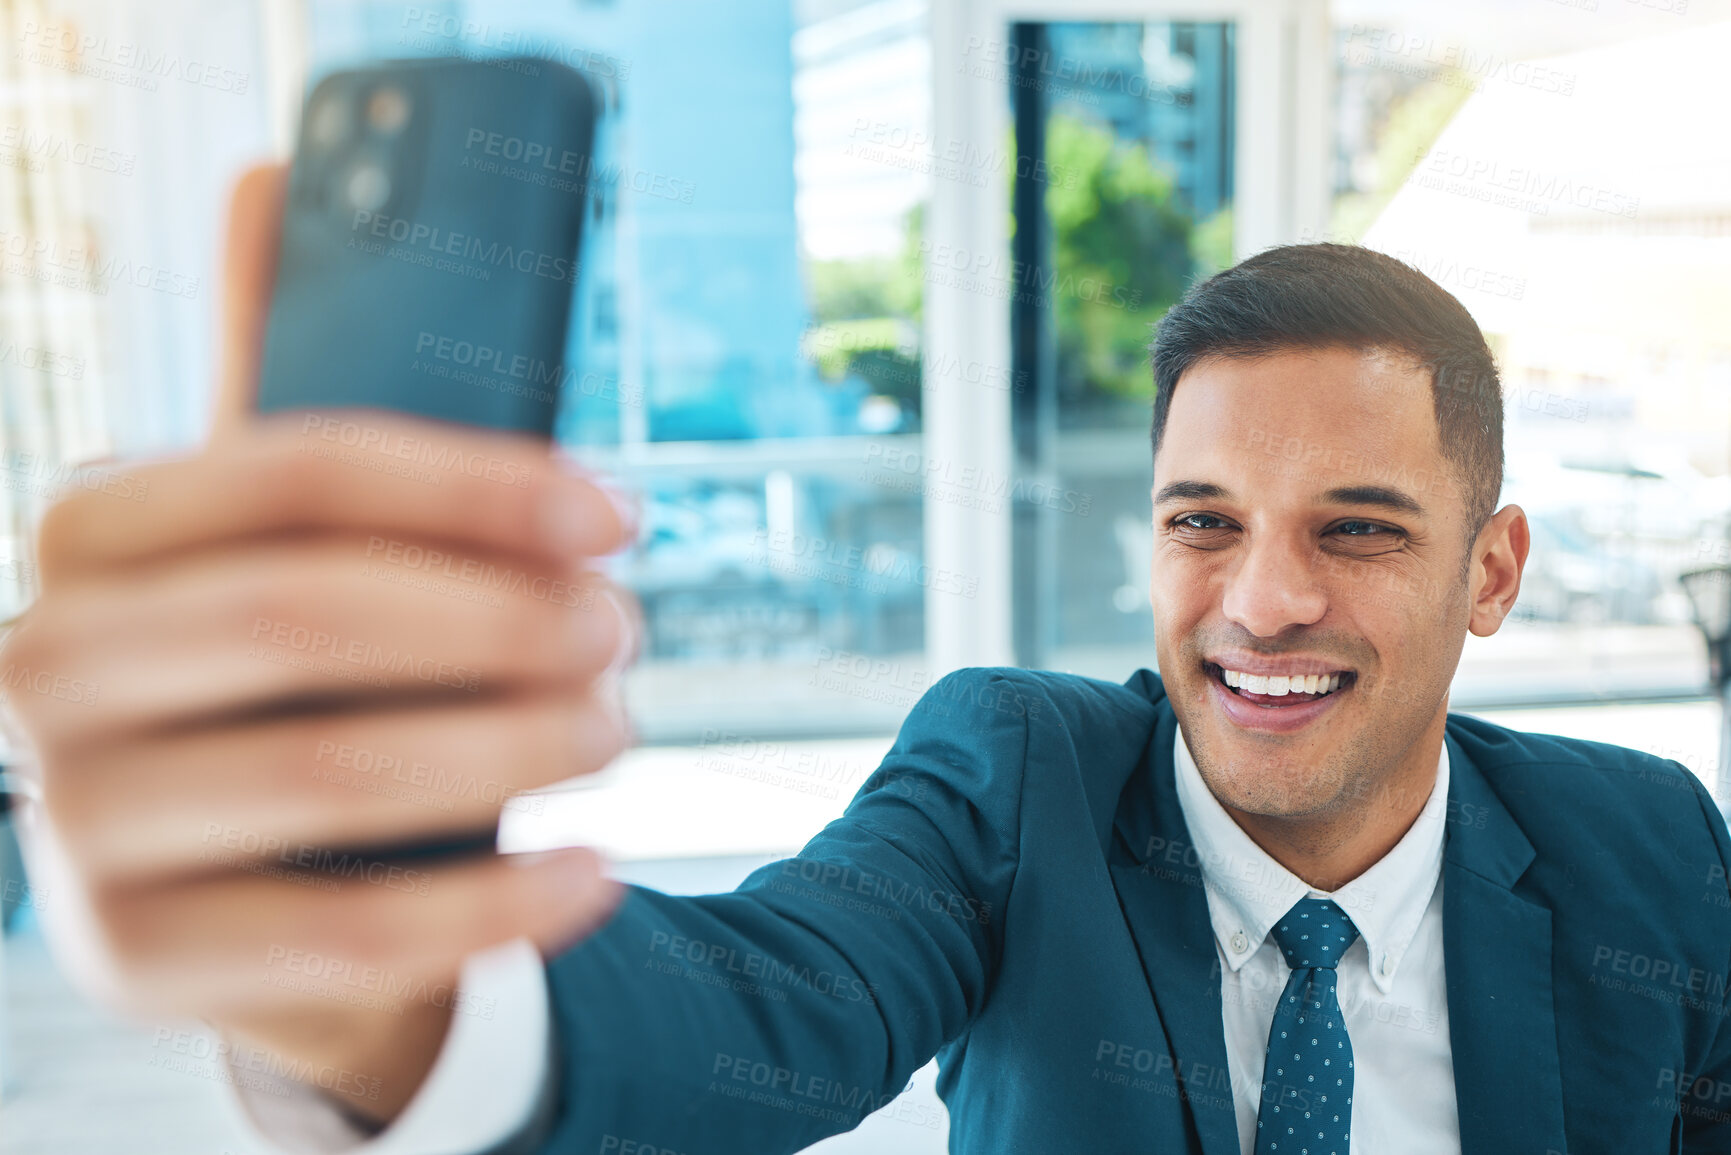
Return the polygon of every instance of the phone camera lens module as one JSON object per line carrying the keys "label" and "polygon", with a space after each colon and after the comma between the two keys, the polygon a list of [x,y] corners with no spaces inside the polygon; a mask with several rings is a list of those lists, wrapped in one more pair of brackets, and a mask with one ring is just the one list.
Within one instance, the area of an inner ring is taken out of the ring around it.
{"label": "phone camera lens module", "polygon": [[411,106],[408,96],[402,89],[387,85],[374,91],[367,104],[367,115],[368,123],[374,131],[389,135],[401,131],[409,119]]}
{"label": "phone camera lens module", "polygon": [[328,151],[338,146],[347,135],[350,119],[349,110],[339,96],[330,96],[320,101],[312,110],[309,120],[309,134],[311,143],[317,148]]}
{"label": "phone camera lens module", "polygon": [[356,168],[349,174],[345,186],[346,197],[351,206],[358,211],[373,213],[384,207],[389,200],[392,190],[391,180],[386,170],[376,163],[366,163]]}

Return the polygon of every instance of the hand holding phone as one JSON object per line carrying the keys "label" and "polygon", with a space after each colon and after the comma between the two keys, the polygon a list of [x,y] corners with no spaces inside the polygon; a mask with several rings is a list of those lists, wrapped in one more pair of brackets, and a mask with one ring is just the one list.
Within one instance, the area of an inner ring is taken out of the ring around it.
{"label": "hand holding phone", "polygon": [[[294,1063],[369,1073],[378,1096],[353,1101],[354,1110],[386,1120],[412,1097],[437,1054],[451,1008],[415,1001],[400,1015],[331,1000],[280,982],[284,949],[391,974],[419,989],[449,990],[465,956],[519,936],[552,953],[604,921],[621,892],[586,850],[528,861],[491,857],[419,863],[431,883],[423,894],[351,877],[335,890],[305,884],[283,848],[434,844],[494,825],[500,791],[527,792],[602,768],[630,739],[610,670],[632,656],[638,631],[631,597],[591,569],[591,559],[619,550],[635,532],[630,515],[595,481],[551,467],[547,445],[506,420],[487,430],[441,420],[373,413],[367,420],[397,436],[429,440],[451,455],[522,461],[534,467],[522,487],[456,471],[435,486],[309,453],[302,421],[227,421],[203,453],[135,471],[152,496],[142,504],[79,490],[49,510],[39,544],[44,593],[0,650],[0,668],[25,667],[102,685],[94,706],[23,694],[12,703],[30,744],[22,819],[33,876],[47,893],[66,896],[41,912],[57,955],[85,993],[139,1016],[200,1019]],[[258,170],[240,184],[231,219],[221,412],[250,408],[272,285],[302,282],[279,266],[281,171]],[[528,589],[559,581],[593,593],[582,610],[513,592],[496,606],[367,575],[361,567],[379,538],[524,574]],[[341,661],[299,661],[300,628],[483,674],[477,694],[406,675],[385,686],[353,678]],[[332,774],[334,753],[347,747],[429,764],[490,791],[450,792],[445,806],[363,789]],[[288,647],[276,646],[259,619],[285,624]],[[293,407],[278,376],[269,409]],[[380,404],[347,391],[330,404]]]}

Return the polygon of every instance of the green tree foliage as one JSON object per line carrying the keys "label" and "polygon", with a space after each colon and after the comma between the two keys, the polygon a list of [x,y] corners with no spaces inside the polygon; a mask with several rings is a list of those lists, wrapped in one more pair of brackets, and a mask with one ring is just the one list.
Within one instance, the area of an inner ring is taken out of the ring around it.
{"label": "green tree foliage", "polygon": [[895,398],[911,416],[919,413],[921,370],[918,349],[918,330],[923,304],[923,272],[920,249],[923,227],[923,206],[916,206],[907,214],[903,252],[893,257],[811,262],[807,265],[814,323],[807,337],[807,354],[816,362],[824,379],[834,382],[854,375],[864,380],[874,393]]}
{"label": "green tree foliage", "polygon": [[1144,144],[1125,145],[1104,125],[1062,114],[1050,118],[1047,135],[1048,161],[1057,175],[1045,197],[1055,239],[1056,290],[1054,296],[1060,381],[1068,394],[1079,391],[1142,399],[1153,396],[1147,350],[1156,323],[1182,294],[1195,271],[1192,218],[1175,196],[1172,175],[1154,163]]}
{"label": "green tree foliage", "polygon": [[[1058,113],[1048,123],[1047,160],[1053,176],[1045,198],[1054,238],[1052,267],[1023,272],[1015,278],[1015,291],[1044,293],[1055,313],[1059,379],[1068,405],[1092,398],[1145,401],[1153,396],[1147,351],[1156,324],[1196,275],[1208,275],[1231,263],[1232,221],[1227,209],[1197,225],[1176,195],[1172,175],[1154,161],[1145,145],[1122,143],[1106,125]],[[918,362],[903,336],[910,321],[917,327],[923,302],[923,211],[917,207],[908,214],[905,246],[898,256],[861,260],[814,262],[809,267],[815,337],[826,353],[819,362],[829,380],[853,373],[917,411]]]}

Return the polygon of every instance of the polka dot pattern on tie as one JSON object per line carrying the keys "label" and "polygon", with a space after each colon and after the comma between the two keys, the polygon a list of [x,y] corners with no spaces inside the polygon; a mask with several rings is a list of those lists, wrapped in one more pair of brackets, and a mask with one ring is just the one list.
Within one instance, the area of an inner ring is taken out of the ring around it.
{"label": "polka dot pattern on tie", "polygon": [[1270,931],[1292,970],[1271,1025],[1257,1125],[1256,1155],[1349,1155],[1353,1072],[1352,1052],[1337,995],[1335,967],[1348,947],[1358,938],[1358,930],[1340,907],[1326,899],[1301,899]]}

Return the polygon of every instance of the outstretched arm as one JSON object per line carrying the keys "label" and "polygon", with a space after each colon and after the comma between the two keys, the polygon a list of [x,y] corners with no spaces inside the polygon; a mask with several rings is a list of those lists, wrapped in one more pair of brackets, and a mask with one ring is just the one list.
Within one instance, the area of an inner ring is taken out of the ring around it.
{"label": "outstretched arm", "polygon": [[623,1141],[684,1152],[788,1153],[851,1127],[896,1096],[943,1044],[961,1034],[987,998],[1003,932],[1002,915],[1015,874],[1026,729],[1023,717],[1001,705],[1018,697],[997,672],[969,669],[935,685],[910,714],[895,745],[843,815],[818,834],[796,857],[761,867],[733,893],[681,899],[633,887],[607,926],[548,966],[556,1031],[558,1102],[542,1152],[619,1150]]}

